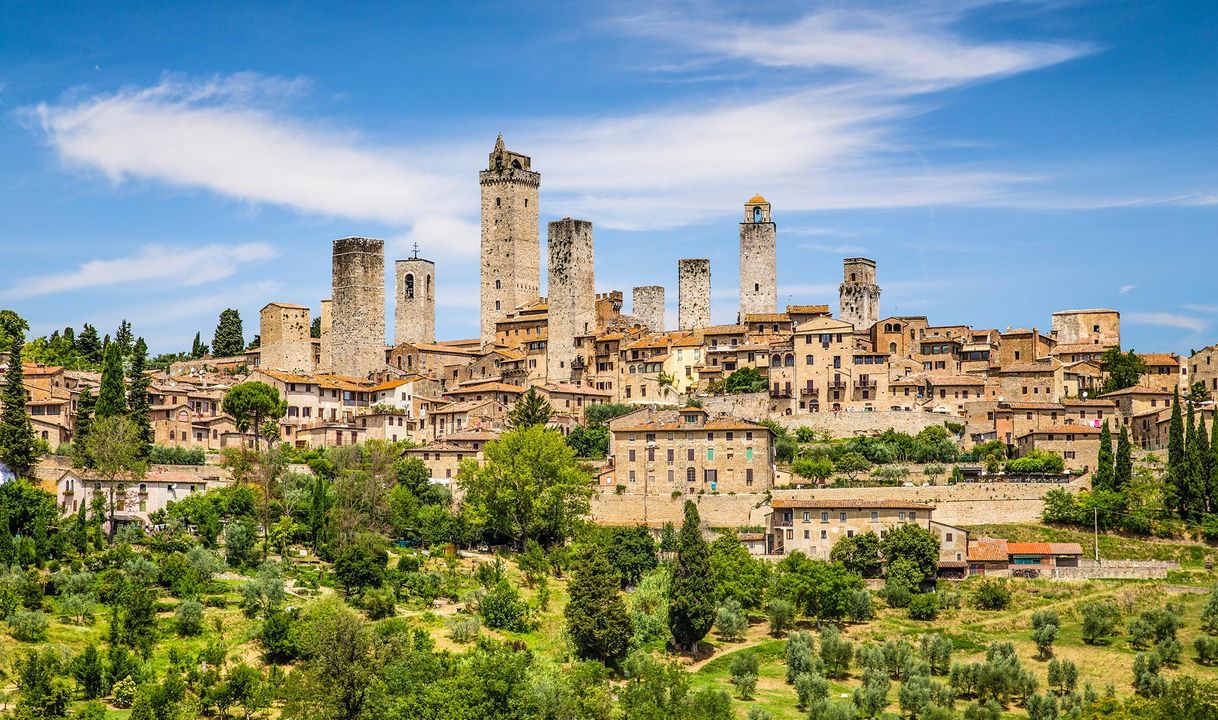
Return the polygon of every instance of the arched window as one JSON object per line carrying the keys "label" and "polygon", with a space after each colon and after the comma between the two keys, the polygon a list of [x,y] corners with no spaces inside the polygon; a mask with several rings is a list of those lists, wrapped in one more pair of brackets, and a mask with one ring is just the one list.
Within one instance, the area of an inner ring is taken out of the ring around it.
{"label": "arched window", "polygon": [[497,311],[501,310],[501,301],[496,300],[498,301],[495,301],[495,310]]}
{"label": "arched window", "polygon": [[753,222],[757,223],[761,222],[762,216],[762,211],[759,205],[753,208]]}
{"label": "arched window", "polygon": [[501,280],[496,279],[498,280],[495,280],[495,289],[501,289]]}
{"label": "arched window", "polygon": [[688,482],[695,482],[696,478],[696,472],[694,467],[688,467],[686,473],[686,478]]}
{"label": "arched window", "polygon": [[890,342],[889,345],[889,352],[894,355],[897,351],[897,344],[894,342]]}
{"label": "arched window", "polygon": [[405,299],[413,299],[415,295],[415,284],[414,275],[411,273],[407,273],[405,277]]}
{"label": "arched window", "polygon": [[512,166],[513,168],[518,170],[522,169],[522,166],[519,160],[515,159],[512,162]]}
{"label": "arched window", "polygon": [[795,364],[795,358],[793,354],[786,354],[784,365],[787,367],[793,367]]}
{"label": "arched window", "polygon": [[771,357],[770,366],[773,367],[780,367],[782,364],[782,358],[779,354],[775,354]]}
{"label": "arched window", "polygon": [[814,360],[813,356],[809,354],[805,356],[805,364],[808,365],[812,365],[814,364]]}

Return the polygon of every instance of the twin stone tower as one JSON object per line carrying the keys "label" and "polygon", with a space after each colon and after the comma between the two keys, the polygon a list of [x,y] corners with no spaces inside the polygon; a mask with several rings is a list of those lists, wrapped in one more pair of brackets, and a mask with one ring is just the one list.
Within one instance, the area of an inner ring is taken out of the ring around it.
{"label": "twin stone tower", "polygon": [[[384,244],[382,240],[350,236],[333,241],[332,299],[322,301],[320,347],[312,367],[307,367],[300,348],[309,345],[305,308],[273,302],[263,310],[263,367],[292,371],[312,370],[365,378],[385,367]],[[501,134],[489,156],[488,168],[479,172],[481,201],[480,337],[483,346],[496,342],[496,324],[518,309],[540,299],[539,173],[532,170],[530,157],[506,149]],[[592,223],[566,218],[548,224],[548,297],[547,376],[551,382],[568,382],[579,354],[574,338],[597,330]],[[777,312],[776,231],[769,202],[757,194],[746,203],[740,228],[739,317]],[[417,256],[395,261],[395,343],[429,344],[435,342],[435,263]],[[680,330],[695,330],[711,324],[711,275],[709,258],[687,258],[678,260],[678,324]],[[879,289],[875,282],[875,263],[865,258],[847,258],[841,292],[841,318],[865,329],[879,318]],[[632,288],[633,319],[654,332],[665,330],[665,288],[659,285]]]}

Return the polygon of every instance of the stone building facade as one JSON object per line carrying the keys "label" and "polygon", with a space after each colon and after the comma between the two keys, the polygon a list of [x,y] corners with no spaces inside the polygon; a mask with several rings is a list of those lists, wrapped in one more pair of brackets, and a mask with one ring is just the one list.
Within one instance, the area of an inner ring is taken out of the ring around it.
{"label": "stone building facade", "polygon": [[582,369],[586,363],[575,343],[575,338],[596,331],[596,299],[593,264],[593,231],[591,222],[565,218],[548,224],[547,241],[548,253],[547,300],[548,304],[547,377],[550,382],[569,382],[576,368]]}
{"label": "stone building facade", "polygon": [[663,332],[665,328],[665,287],[653,285],[647,286],[634,287],[632,291],[632,314],[638,322],[652,332]]}
{"label": "stone building facade", "polygon": [[843,281],[839,288],[839,318],[853,325],[856,332],[868,332],[880,316],[880,288],[876,281],[876,262],[867,258],[846,258],[843,262]]}
{"label": "stone building facade", "polygon": [[746,203],[743,220],[740,224],[739,271],[740,275],[739,298],[739,309],[741,321],[749,314],[772,314],[777,312],[776,262],[776,227],[771,216],[771,206],[762,196],[756,195]]}
{"label": "stone building facade", "polygon": [[488,169],[479,173],[481,192],[481,256],[480,335],[483,345],[495,342],[496,324],[510,312],[539,298],[540,278],[540,252],[538,198],[540,174],[531,170],[531,159],[527,156],[506,150],[500,134],[489,158]]}
{"label": "stone building facade", "polygon": [[678,318],[679,330],[696,330],[710,325],[711,317],[710,309],[711,281],[710,260],[703,258],[687,258],[678,260],[679,299]]}
{"label": "stone building facade", "polygon": [[871,532],[882,539],[890,529],[906,524],[915,524],[928,530],[935,505],[913,501],[895,500],[829,499],[800,497],[796,498],[776,498],[770,503],[773,510],[767,521],[767,554],[783,555],[798,551],[813,559],[828,560],[833,546],[841,539]]}
{"label": "stone building facade", "polygon": [[384,241],[377,239],[358,237],[348,237],[333,241],[333,266],[332,311],[330,339],[331,357],[330,369],[337,374],[363,378],[384,368],[386,350]]}
{"label": "stone building facade", "polygon": [[395,346],[404,342],[415,343],[434,343],[436,338],[435,327],[435,262],[418,257],[395,261]]}
{"label": "stone building facade", "polygon": [[309,309],[300,305],[272,302],[263,307],[260,313],[260,367],[293,372],[311,373],[314,369],[312,342],[310,334],[311,319]]}
{"label": "stone building facade", "polygon": [[320,351],[317,366],[317,372],[326,373],[331,371],[332,357],[332,348],[331,344],[332,332],[332,299],[327,298],[320,301],[319,316],[320,320],[319,345]]}
{"label": "stone building facade", "polygon": [[1120,312],[1110,309],[1084,309],[1053,312],[1051,323],[1051,336],[1059,345],[1098,345],[1102,347],[1120,347]]}

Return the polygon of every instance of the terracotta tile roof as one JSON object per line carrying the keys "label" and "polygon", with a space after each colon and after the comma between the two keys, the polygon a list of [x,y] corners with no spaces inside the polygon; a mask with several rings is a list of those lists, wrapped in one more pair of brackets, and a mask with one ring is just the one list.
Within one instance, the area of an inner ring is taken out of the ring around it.
{"label": "terracotta tile roof", "polygon": [[1130,387],[1106,393],[1102,397],[1109,397],[1127,395],[1145,395],[1168,396],[1174,395],[1171,391],[1166,391],[1141,385],[1135,385]]}
{"label": "terracotta tile roof", "polygon": [[298,309],[309,310],[306,306],[275,301],[265,304],[262,309],[273,306],[291,309]]}
{"label": "terracotta tile roof", "polygon": [[729,325],[718,325],[706,326],[700,329],[704,336],[711,335],[744,334],[748,332],[748,328],[744,325],[731,324]]}
{"label": "terracotta tile roof", "polygon": [[1009,555],[1049,555],[1053,553],[1050,543],[1034,542],[1007,542],[1007,550]]}
{"label": "terracotta tile roof", "polygon": [[738,533],[737,538],[742,541],[753,541],[765,539],[765,534],[758,532],[746,532],[744,533]]}
{"label": "terracotta tile roof", "polygon": [[1006,407],[1013,410],[1064,410],[1064,406],[1060,403],[1052,402],[1018,401],[1020,402],[1009,402],[1005,403]]}
{"label": "terracotta tile roof", "polygon": [[1051,363],[1043,362],[1045,363],[1016,363],[1004,365],[999,368],[998,372],[1003,374],[1010,373],[1050,373],[1054,372],[1055,368]]}
{"label": "terracotta tile roof", "polygon": [[969,540],[967,555],[969,561],[991,562],[998,561],[1008,561],[1009,557],[1007,549],[1008,544],[1005,539],[981,537]]}
{"label": "terracotta tile roof", "polygon": [[496,439],[500,433],[494,431],[482,430],[460,430],[462,431],[451,432],[444,435],[447,440],[460,441],[487,441]]}
{"label": "terracotta tile roof", "polygon": [[1083,550],[1080,544],[1076,543],[1049,543],[1050,547],[1052,553],[1061,555],[1072,554],[1081,555]]}
{"label": "terracotta tile roof", "polygon": [[829,305],[787,305],[786,310],[788,315],[793,314],[807,314],[830,313]]}
{"label": "terracotta tile roof", "polygon": [[986,379],[971,375],[961,375],[939,376],[932,375],[928,378],[931,385],[938,386],[969,385],[969,386],[982,385],[986,384]]}
{"label": "terracotta tile roof", "polygon": [[1098,428],[1092,427],[1088,425],[1074,424],[1045,427],[1023,433],[1018,437],[1026,437],[1030,435],[1056,434],[1097,435],[1102,431]]}
{"label": "terracotta tile roof", "polygon": [[592,395],[600,397],[610,397],[613,393],[609,391],[602,390],[589,386],[569,384],[570,383],[549,383],[540,388],[546,391],[552,392],[583,395]]}
{"label": "terracotta tile roof", "polygon": [[1068,398],[1061,401],[1061,404],[1065,406],[1082,407],[1092,407],[1115,408],[1116,404],[1111,400],[1095,398],[1082,399],[1078,398]]}
{"label": "terracotta tile roof", "polygon": [[446,395],[454,395],[469,394],[483,392],[493,392],[514,393],[518,394],[526,392],[526,388],[519,386],[500,382],[490,381],[468,385],[464,385],[456,389],[446,391]]}
{"label": "terracotta tile roof", "polygon": [[444,407],[432,409],[432,414],[446,414],[466,412],[488,405],[493,404],[502,405],[490,398],[482,400],[473,400],[453,403]]}
{"label": "terracotta tile roof", "polygon": [[473,355],[481,355],[480,350],[440,344],[417,343],[412,345],[417,350],[425,352],[432,352],[450,354]]}
{"label": "terracotta tile roof", "polygon": [[744,316],[745,323],[771,323],[790,322],[790,316],[786,313],[749,313]]}
{"label": "terracotta tile roof", "polygon": [[1180,357],[1173,354],[1167,353],[1139,353],[1139,355],[1147,365],[1156,366],[1168,365],[1175,366],[1179,365]]}
{"label": "terracotta tile roof", "polygon": [[917,502],[894,500],[889,499],[885,500],[845,499],[840,500],[821,498],[777,498],[771,501],[771,506],[775,508],[844,509],[885,509],[908,510],[932,510],[936,507],[930,504]]}

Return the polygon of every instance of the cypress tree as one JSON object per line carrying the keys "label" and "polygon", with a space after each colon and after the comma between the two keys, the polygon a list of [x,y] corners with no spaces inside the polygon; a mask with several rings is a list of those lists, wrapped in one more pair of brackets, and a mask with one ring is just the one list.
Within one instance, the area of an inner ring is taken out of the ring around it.
{"label": "cypress tree", "polygon": [[569,601],[564,610],[564,616],[575,647],[581,658],[600,661],[614,667],[626,656],[634,630],[633,621],[619,591],[619,574],[608,559],[605,550],[596,544],[590,544],[581,552],[569,585]]}
{"label": "cypress tree", "polygon": [[80,394],[77,401],[77,412],[74,425],[73,440],[74,458],[77,465],[83,467],[88,466],[89,462],[85,451],[86,441],[93,422],[95,413],[96,399],[91,388],[86,387]]}
{"label": "cypress tree", "polygon": [[519,397],[509,410],[507,419],[510,429],[521,429],[539,425],[545,426],[550,420],[553,414],[553,408],[547,400],[536,392],[535,388],[530,387],[528,391]]}
{"label": "cypress tree", "polygon": [[1184,471],[1187,498],[1186,519],[1196,520],[1204,509],[1204,501],[1205,479],[1203,475],[1204,469],[1201,453],[1201,444],[1197,438],[1198,434],[1193,403],[1190,399],[1188,403],[1188,420],[1186,428]]}
{"label": "cypress tree", "polygon": [[1112,439],[1108,421],[1106,419],[1102,425],[1099,439],[1098,458],[1097,465],[1092,480],[1092,488],[1100,490],[1112,490],[1114,482],[1114,460],[1112,446]]}
{"label": "cypress tree", "polygon": [[1119,492],[1125,492],[1132,480],[1132,471],[1131,442],[1127,426],[1122,426],[1118,437],[1113,480],[1113,488]]}
{"label": "cypress tree", "polygon": [[242,322],[238,311],[230,308],[221,312],[211,347],[213,355],[217,357],[227,357],[239,355],[245,350],[245,345]]}
{"label": "cypress tree", "polygon": [[702,534],[697,506],[692,501],[686,501],[684,507],[684,521],[678,537],[677,557],[674,564],[670,583],[668,620],[670,630],[678,646],[688,647],[693,652],[697,652],[697,644],[711,628],[715,614],[714,589],[709,558],[709,548]]}
{"label": "cypress tree", "polygon": [[126,393],[121,354],[117,344],[111,343],[106,348],[101,378],[101,383],[95,409],[95,419],[100,420],[112,417],[121,416],[127,414]]}
{"label": "cypress tree", "polygon": [[136,427],[140,444],[138,455],[141,460],[148,460],[155,437],[151,420],[149,391],[152,378],[146,373],[147,347],[144,339],[140,336],[133,345],[131,365],[131,378],[128,390],[128,398],[129,418]]}
{"label": "cypress tree", "polygon": [[9,340],[9,361],[0,400],[4,405],[0,417],[0,459],[16,476],[28,476],[38,456],[38,446],[28,412],[27,403],[30,397],[24,385],[22,358],[24,342],[24,331],[29,327],[22,318],[12,311],[2,311],[0,315],[0,334]]}
{"label": "cypress tree", "polygon": [[85,322],[80,333],[76,338],[75,343],[75,348],[80,355],[84,357],[90,364],[95,366],[100,364],[103,358],[102,351],[102,345],[95,327]]}
{"label": "cypress tree", "polygon": [[1194,442],[1197,447],[1196,455],[1198,463],[1195,479],[1199,500],[1199,505],[1203,507],[1204,512],[1212,512],[1214,508],[1210,502],[1211,493],[1210,480],[1212,476],[1212,453],[1203,414],[1199,419]]}
{"label": "cypress tree", "polygon": [[1185,448],[1184,425],[1180,407],[1178,390],[1173,394],[1172,409],[1169,427],[1168,458],[1168,489],[1170,506],[1174,508],[1181,517],[1186,517],[1185,505],[1186,501]]}
{"label": "cypress tree", "polygon": [[1211,510],[1218,509],[1218,412],[1211,417],[1211,432],[1210,449],[1211,453],[1210,466],[1210,474],[1207,483],[1207,489],[1209,501],[1209,506]]}
{"label": "cypress tree", "polygon": [[114,341],[119,347],[123,355],[130,354],[133,348],[133,335],[130,322],[123,318],[114,336]]}

